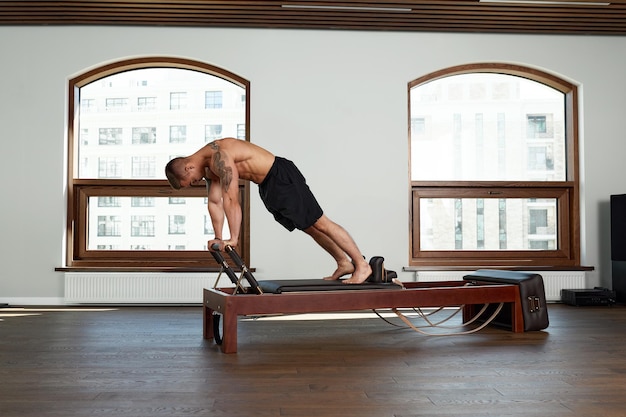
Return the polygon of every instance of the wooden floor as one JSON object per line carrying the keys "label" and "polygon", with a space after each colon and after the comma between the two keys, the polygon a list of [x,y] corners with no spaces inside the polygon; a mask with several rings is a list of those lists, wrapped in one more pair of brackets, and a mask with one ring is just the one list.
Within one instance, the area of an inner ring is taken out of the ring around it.
{"label": "wooden floor", "polygon": [[572,307],[553,303],[549,306],[550,326],[546,331],[517,334],[491,327],[476,334],[450,337],[430,337],[394,327],[367,313],[356,313],[357,318],[324,319],[293,317],[289,320],[243,319],[239,326],[239,354],[223,355],[213,343],[202,340],[201,307],[130,307],[99,310],[91,308],[49,311],[0,309],[0,417],[175,416],[209,416],[386,417],[435,416],[605,417],[626,416],[626,307]]}

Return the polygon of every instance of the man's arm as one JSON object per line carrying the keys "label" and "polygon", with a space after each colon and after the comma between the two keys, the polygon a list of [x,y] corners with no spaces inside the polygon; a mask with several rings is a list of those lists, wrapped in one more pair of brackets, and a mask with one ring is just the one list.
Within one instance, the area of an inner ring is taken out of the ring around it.
{"label": "man's arm", "polygon": [[[216,196],[220,193],[222,206],[213,205],[216,214],[222,214],[221,221],[221,226],[217,226],[213,219],[213,215],[209,209],[215,227],[223,227],[223,215],[225,215],[228,222],[230,233],[230,237],[227,241],[219,242],[221,251],[225,245],[236,246],[238,242],[242,218],[242,212],[239,197],[239,176],[238,171],[233,159],[226,153],[220,150],[214,153],[211,165],[211,170],[213,174],[217,176],[219,180],[219,184],[211,185],[211,189],[216,188],[220,189],[211,193]],[[221,239],[221,230],[215,229],[216,239]],[[211,195],[209,195],[209,202],[211,208]]]}
{"label": "man's arm", "polygon": [[207,206],[216,239],[222,240],[222,235],[224,220],[224,210],[223,206],[221,186],[218,179],[214,179],[206,178],[207,184],[208,205]]}

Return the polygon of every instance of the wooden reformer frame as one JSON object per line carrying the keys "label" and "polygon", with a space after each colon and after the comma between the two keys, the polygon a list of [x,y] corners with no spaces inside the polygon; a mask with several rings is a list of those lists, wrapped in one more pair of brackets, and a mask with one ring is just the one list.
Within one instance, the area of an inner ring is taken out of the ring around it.
{"label": "wooden reformer frame", "polygon": [[204,289],[203,300],[203,338],[213,341],[216,324],[213,319],[214,314],[221,314],[222,324],[221,350],[225,353],[237,353],[237,326],[239,316],[256,316],[274,314],[292,314],[404,308],[417,308],[463,306],[463,323],[470,321],[484,304],[505,303],[503,308],[510,308],[511,330],[517,333],[524,332],[524,322],[519,287],[514,284],[497,284],[479,283],[471,285],[461,281],[429,282],[415,282],[403,283],[404,289],[346,290],[287,292],[279,294],[262,293],[255,281],[251,288],[255,290],[254,294],[242,292],[241,282],[245,274],[254,280],[249,271],[243,264],[234,250],[226,248],[233,259],[242,269],[241,278],[237,279],[219,253],[211,251],[236,286],[232,288],[222,288]]}
{"label": "wooden reformer frame", "polygon": [[458,306],[463,306],[463,321],[467,321],[473,317],[481,305],[493,303],[505,303],[505,308],[511,308],[511,329],[515,332],[524,332],[521,301],[518,286],[513,284],[477,285],[465,285],[457,280],[445,282],[421,282],[404,283],[405,290],[353,290],[306,292],[294,292],[279,294],[232,294],[232,288],[222,289],[204,289],[203,310],[203,338],[210,340],[214,338],[214,322],[212,318],[214,313],[222,315],[222,339],[221,350],[225,353],[237,353],[237,324],[239,316],[252,316],[283,313],[287,314],[329,312],[399,308]]}

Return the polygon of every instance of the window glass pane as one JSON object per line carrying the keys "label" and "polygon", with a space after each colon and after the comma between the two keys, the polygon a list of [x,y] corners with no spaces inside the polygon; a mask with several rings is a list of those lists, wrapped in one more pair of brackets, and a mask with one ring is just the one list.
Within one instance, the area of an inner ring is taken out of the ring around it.
{"label": "window glass pane", "polygon": [[231,82],[210,74],[192,70],[173,68],[143,68],[114,74],[92,82],[80,88],[79,130],[81,139],[78,143],[78,178],[153,179],[166,179],[162,168],[174,156],[189,155],[204,145],[207,138],[236,137],[243,138],[241,129],[246,120],[245,89]]}
{"label": "window glass pane", "polygon": [[415,181],[503,181],[507,180],[526,181],[563,181],[566,177],[565,128],[565,95],[561,92],[538,82],[515,76],[495,73],[475,73],[449,76],[413,87],[410,92],[411,110],[411,179]]}
{"label": "window glass pane", "polygon": [[[207,241],[215,237],[208,214],[205,197],[185,197],[182,204],[178,201],[173,202],[171,197],[126,197],[94,196],[89,198],[89,223],[98,225],[96,229],[89,228],[87,250],[206,250]],[[228,224],[224,225],[223,238],[229,239]]]}
{"label": "window glass pane", "polygon": [[222,108],[222,92],[220,91],[207,91],[205,94],[205,108],[217,109]]}
{"label": "window glass pane", "polygon": [[557,250],[557,200],[552,198],[544,199],[524,199],[512,198],[504,199],[490,198],[486,199],[458,198],[420,198],[420,250],[426,251],[431,250]]}

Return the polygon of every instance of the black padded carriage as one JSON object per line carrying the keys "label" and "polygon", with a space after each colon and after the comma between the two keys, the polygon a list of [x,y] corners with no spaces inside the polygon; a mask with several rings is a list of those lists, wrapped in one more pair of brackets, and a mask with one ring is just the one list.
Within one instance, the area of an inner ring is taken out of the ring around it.
{"label": "black padded carriage", "polygon": [[[372,257],[370,264],[373,272],[366,282],[359,284],[347,284],[339,280],[306,279],[257,281],[234,248],[227,245],[225,249],[235,264],[242,272],[241,278],[237,278],[236,274],[226,261],[220,252],[215,248],[210,252],[231,281],[236,287],[236,292],[254,292],[258,294],[268,293],[279,294],[289,292],[355,290],[396,289],[402,289],[402,284],[392,282],[397,276],[396,272],[384,269],[384,258],[379,256]],[[248,283],[251,289],[244,288],[242,284],[243,277]]]}
{"label": "black padded carriage", "polygon": [[286,292],[321,291],[354,290],[392,289],[401,289],[402,287],[393,283],[370,283],[366,282],[361,284],[346,284],[338,280],[304,279],[297,279],[293,280],[282,280],[260,281],[258,283],[260,287],[264,292],[278,294]]}

